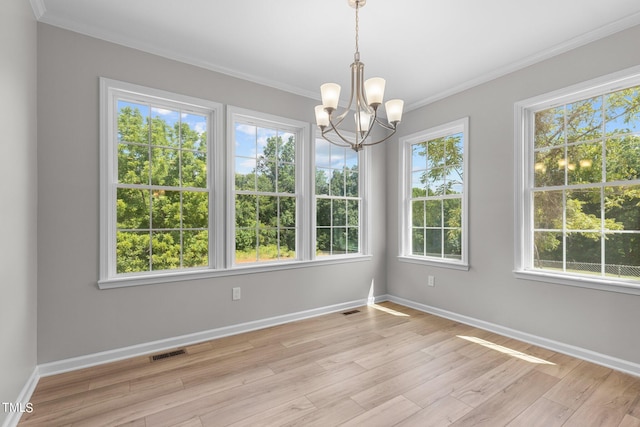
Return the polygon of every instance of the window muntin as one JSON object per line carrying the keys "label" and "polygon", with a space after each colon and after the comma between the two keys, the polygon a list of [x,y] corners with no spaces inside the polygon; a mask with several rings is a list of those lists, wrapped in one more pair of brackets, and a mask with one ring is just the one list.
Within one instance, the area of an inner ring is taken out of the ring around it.
{"label": "window muntin", "polygon": [[527,166],[533,178],[529,189],[531,201],[528,224],[533,233],[529,249],[530,257],[526,262],[527,268],[557,274],[593,277],[616,281],[638,281],[640,277],[640,171],[640,86],[636,85],[530,112],[528,116],[533,122],[531,152],[531,161]]}
{"label": "window muntin", "polygon": [[296,260],[302,258],[298,247],[300,235],[300,202],[301,186],[298,177],[299,172],[300,147],[304,138],[304,128],[294,123],[289,124],[262,118],[260,114],[250,115],[248,111],[246,115],[233,113],[233,193],[234,215],[233,231],[234,239],[233,256],[235,265]]}
{"label": "window muntin", "polygon": [[315,184],[316,206],[316,257],[361,253],[361,211],[362,201],[360,187],[360,161],[358,153],[347,147],[341,147],[319,138],[315,142]]}
{"label": "window muntin", "polygon": [[466,173],[467,163],[466,156],[468,119],[465,118],[451,123],[406,137],[401,143],[404,159],[404,176],[403,231],[402,256],[431,262],[457,264],[467,267],[466,244]]}

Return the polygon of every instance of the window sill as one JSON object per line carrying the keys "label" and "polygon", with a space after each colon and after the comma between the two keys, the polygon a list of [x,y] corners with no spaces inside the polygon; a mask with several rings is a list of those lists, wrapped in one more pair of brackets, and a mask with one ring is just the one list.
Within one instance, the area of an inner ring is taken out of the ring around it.
{"label": "window sill", "polygon": [[230,276],[261,273],[284,270],[313,267],[327,265],[368,261],[372,260],[372,255],[347,255],[343,256],[324,257],[315,260],[299,261],[294,261],[283,263],[253,264],[249,265],[241,265],[226,269],[207,269],[173,272],[164,272],[152,275],[146,274],[131,276],[120,277],[111,279],[99,280],[98,285],[99,289],[107,289],[175,282],[223,277]]}
{"label": "window sill", "polygon": [[572,276],[555,274],[548,272],[525,270],[515,270],[514,274],[516,278],[557,284],[612,292],[636,295],[640,295],[640,283],[616,281],[603,278],[594,278],[579,276]]}
{"label": "window sill", "polygon": [[424,265],[459,270],[464,271],[468,271],[470,267],[468,264],[463,263],[459,261],[451,260],[442,260],[431,258],[424,258],[405,256],[398,256],[398,260],[402,262]]}

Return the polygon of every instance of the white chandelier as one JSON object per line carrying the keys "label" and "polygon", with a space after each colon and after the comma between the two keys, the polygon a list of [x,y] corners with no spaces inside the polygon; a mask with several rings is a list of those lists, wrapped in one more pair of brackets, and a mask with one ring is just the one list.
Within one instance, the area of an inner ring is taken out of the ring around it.
{"label": "white chandelier", "polygon": [[[396,131],[397,124],[401,121],[404,101],[396,98],[385,103],[386,114],[388,123],[384,123],[378,116],[378,107],[382,104],[385,87],[385,80],[377,76],[364,81],[364,65],[360,60],[358,41],[359,21],[358,10],[366,4],[366,0],[348,0],[348,4],[355,9],[355,46],[354,61],[351,65],[351,91],[348,105],[342,113],[337,116],[336,111],[338,105],[341,87],[335,83],[326,83],[321,86],[321,92],[322,104],[315,107],[316,122],[324,139],[336,145],[345,146],[342,142],[357,152],[364,147],[381,143],[391,137]],[[342,134],[339,129],[348,113],[352,110],[353,105],[355,128],[354,137],[348,137]],[[388,133],[381,139],[373,142],[367,140],[376,123]],[[329,137],[335,134],[339,139]]]}

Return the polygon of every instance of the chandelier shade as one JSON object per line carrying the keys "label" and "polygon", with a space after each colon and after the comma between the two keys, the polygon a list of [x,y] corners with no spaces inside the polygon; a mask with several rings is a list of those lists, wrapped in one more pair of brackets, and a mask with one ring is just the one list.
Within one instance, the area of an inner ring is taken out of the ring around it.
{"label": "chandelier shade", "polygon": [[[386,83],[383,78],[375,77],[364,80],[364,64],[360,60],[359,45],[359,9],[366,4],[366,0],[347,0],[350,5],[355,8],[356,37],[354,61],[351,65],[351,88],[348,105],[341,114],[337,113],[341,89],[340,85],[333,83],[326,83],[320,86],[322,104],[315,107],[316,122],[321,131],[322,137],[333,144],[349,147],[356,151],[360,151],[363,147],[378,144],[388,139],[396,132],[397,124],[401,121],[404,103],[400,98],[387,101],[384,107],[387,119],[385,123],[378,115],[379,107],[383,102]],[[377,124],[386,133],[380,139],[372,141],[368,138]],[[353,124],[344,121],[349,112],[353,112]],[[353,136],[347,135],[349,131]]]}

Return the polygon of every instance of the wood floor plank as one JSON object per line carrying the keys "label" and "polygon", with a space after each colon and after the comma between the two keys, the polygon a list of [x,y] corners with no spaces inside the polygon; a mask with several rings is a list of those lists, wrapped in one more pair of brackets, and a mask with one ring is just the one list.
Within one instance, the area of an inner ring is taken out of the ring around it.
{"label": "wood floor plank", "polygon": [[530,406],[555,384],[559,381],[557,378],[532,369],[527,373],[508,385],[500,392],[496,394],[491,398],[480,405],[452,424],[452,427],[492,427],[503,425],[516,417]]}
{"label": "wood floor plank", "polygon": [[385,427],[392,426],[402,421],[422,409],[402,396],[398,396],[393,399],[386,402],[342,424],[343,427],[359,427],[363,426],[372,427]]}
{"label": "wood floor plank", "polygon": [[240,425],[336,426],[341,425],[461,426],[472,425],[547,427],[559,426],[640,427],[640,379],[545,349],[392,303],[359,307],[360,312],[349,316],[335,313],[186,346],[187,354],[154,362],[143,356],[40,379],[31,399],[35,412],[23,415],[19,426],[66,427],[70,426],[189,427]]}
{"label": "wood floor plank", "polygon": [[617,371],[612,371],[601,385],[597,388],[591,394],[586,400],[583,405],[578,408],[565,424],[568,427],[601,426],[608,425],[617,426],[623,419],[640,393],[640,379]]}
{"label": "wood floor plank", "polygon": [[573,413],[574,410],[545,398],[541,397],[506,426],[511,427],[561,427]]}

